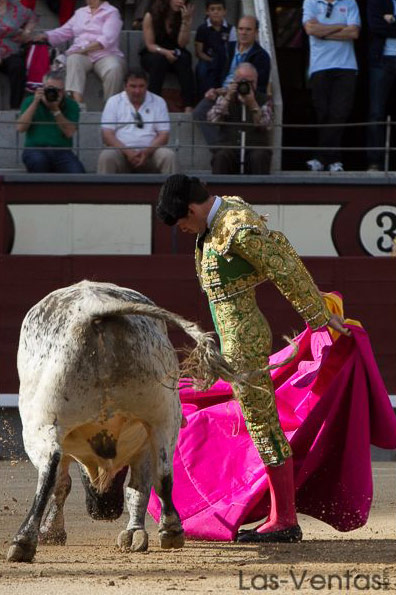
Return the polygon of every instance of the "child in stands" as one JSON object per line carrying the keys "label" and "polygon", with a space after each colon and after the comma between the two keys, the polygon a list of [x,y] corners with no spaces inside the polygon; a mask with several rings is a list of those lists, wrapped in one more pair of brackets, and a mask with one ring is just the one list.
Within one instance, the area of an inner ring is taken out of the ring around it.
{"label": "child in stands", "polygon": [[236,40],[236,31],[234,26],[229,24],[226,19],[226,11],[225,0],[206,0],[206,21],[198,27],[195,39],[195,50],[197,59],[196,74],[198,99],[202,99],[206,91],[211,88],[217,88],[221,86],[224,66],[227,62],[227,42]]}

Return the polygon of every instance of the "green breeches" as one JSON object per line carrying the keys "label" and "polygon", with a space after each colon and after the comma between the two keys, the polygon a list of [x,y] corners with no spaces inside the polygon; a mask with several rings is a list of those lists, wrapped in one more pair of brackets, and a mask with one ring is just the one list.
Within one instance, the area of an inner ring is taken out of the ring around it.
{"label": "green breeches", "polygon": [[[222,353],[238,372],[245,372],[262,368],[268,365],[268,356],[271,350],[272,338],[271,331],[265,318],[257,306],[254,289],[236,295],[226,300],[210,304],[213,320],[221,342]],[[278,465],[283,463],[285,459],[292,455],[291,448],[281,428],[275,402],[274,387],[269,373],[264,373],[254,380],[253,384],[258,387],[233,385],[234,394],[240,404],[248,430],[257,449],[265,465]]]}

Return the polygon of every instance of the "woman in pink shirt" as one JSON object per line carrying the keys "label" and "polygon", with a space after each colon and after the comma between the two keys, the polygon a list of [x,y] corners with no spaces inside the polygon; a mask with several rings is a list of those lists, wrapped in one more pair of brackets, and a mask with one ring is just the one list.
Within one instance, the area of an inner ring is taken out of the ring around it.
{"label": "woman in pink shirt", "polygon": [[126,65],[123,54],[119,48],[120,33],[122,28],[122,21],[118,10],[106,1],[96,0],[86,0],[87,6],[77,10],[71,18],[62,26],[41,35],[38,39],[47,39],[51,45],[55,46],[67,41],[74,40],[66,53],[67,57],[66,68],[66,91],[70,92],[75,100],[81,104],[83,97],[87,73],[92,69],[98,75],[103,84],[105,101],[111,96],[121,91],[123,87],[123,79],[126,69]]}

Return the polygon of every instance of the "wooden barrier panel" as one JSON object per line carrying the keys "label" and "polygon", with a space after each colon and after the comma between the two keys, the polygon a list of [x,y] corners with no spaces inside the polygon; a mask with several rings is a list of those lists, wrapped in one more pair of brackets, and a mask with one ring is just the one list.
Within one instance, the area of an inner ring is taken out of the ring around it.
{"label": "wooden barrier panel", "polygon": [[[396,186],[386,178],[378,179],[376,184],[360,177],[348,180],[344,177],[336,183],[334,178],[322,179],[321,184],[312,177],[292,179],[270,176],[252,177],[234,176],[231,184],[230,177],[219,176],[210,179],[209,190],[212,194],[227,195],[240,195],[259,210],[270,213],[269,226],[285,232],[300,254],[308,256],[389,256],[396,233]],[[146,176],[145,182],[141,181],[144,176],[111,176],[105,177],[85,175],[68,177],[51,175],[36,176],[5,177],[0,193],[1,209],[12,209],[14,205],[110,205],[150,205],[152,215],[151,254],[178,253],[191,253],[194,245],[194,238],[168,228],[155,218],[155,208],[160,186],[164,180],[164,176]],[[3,240],[0,250],[6,251],[5,236],[12,236],[12,221],[4,215],[0,218],[0,236]],[[14,231],[18,234],[18,220]]]}

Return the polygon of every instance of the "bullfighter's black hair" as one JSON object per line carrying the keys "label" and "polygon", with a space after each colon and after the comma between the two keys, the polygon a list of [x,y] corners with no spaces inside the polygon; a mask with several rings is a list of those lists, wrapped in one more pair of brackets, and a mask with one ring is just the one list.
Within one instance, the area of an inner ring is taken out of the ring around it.
{"label": "bullfighter's black hair", "polygon": [[167,179],[160,191],[156,212],[158,217],[166,224],[171,226],[177,223],[178,220],[187,216],[189,204],[194,203],[203,203],[208,199],[209,193],[206,187],[195,177],[191,177],[181,174],[174,174]]}

